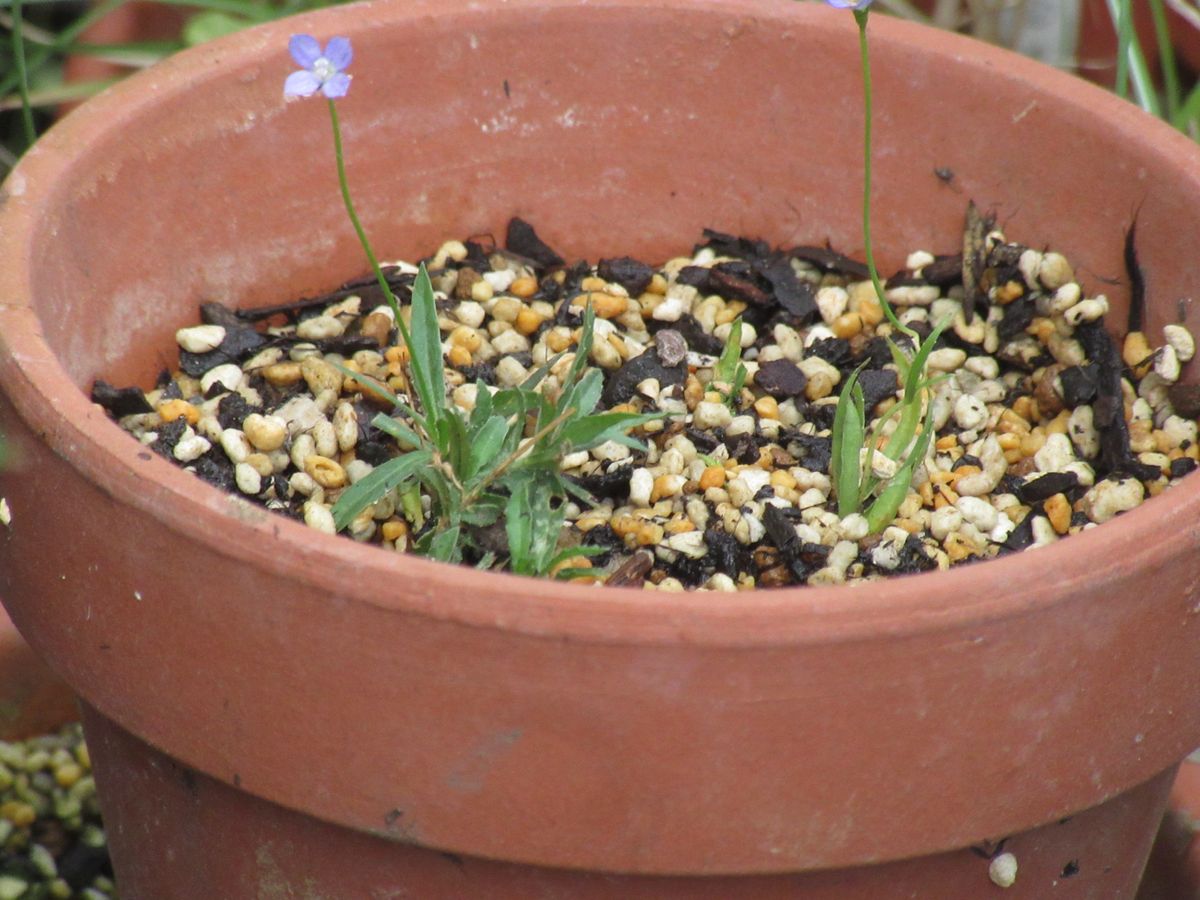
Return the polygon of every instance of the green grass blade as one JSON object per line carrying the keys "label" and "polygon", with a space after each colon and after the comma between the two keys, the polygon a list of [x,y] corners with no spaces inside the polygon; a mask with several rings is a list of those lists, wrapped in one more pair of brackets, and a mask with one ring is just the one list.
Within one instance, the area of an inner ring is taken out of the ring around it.
{"label": "green grass blade", "polygon": [[385,496],[389,491],[414,477],[421,468],[430,464],[432,457],[428,451],[416,451],[392,459],[378,466],[357,482],[344,490],[332,508],[336,528],[340,531],[365,509]]}

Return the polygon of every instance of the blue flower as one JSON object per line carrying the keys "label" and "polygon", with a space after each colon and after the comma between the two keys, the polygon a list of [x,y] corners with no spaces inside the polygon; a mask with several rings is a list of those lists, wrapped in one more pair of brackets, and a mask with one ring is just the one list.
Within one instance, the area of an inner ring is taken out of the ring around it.
{"label": "blue flower", "polygon": [[302,68],[287,77],[284,87],[284,97],[309,97],[320,91],[330,100],[345,96],[350,86],[351,77],[343,72],[351,63],[353,55],[349,38],[335,37],[330,40],[323,53],[318,41],[310,35],[301,34],[292,36],[289,42],[289,50],[292,57]]}
{"label": "blue flower", "polygon": [[873,0],[826,0],[827,4],[833,7],[841,9],[851,9],[857,11],[864,10]]}

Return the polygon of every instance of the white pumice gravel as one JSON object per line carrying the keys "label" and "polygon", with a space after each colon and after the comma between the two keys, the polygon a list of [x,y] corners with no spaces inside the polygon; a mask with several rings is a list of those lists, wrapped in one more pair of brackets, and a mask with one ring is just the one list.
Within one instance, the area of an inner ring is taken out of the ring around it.
{"label": "white pumice gravel", "polygon": [[1010,852],[1003,852],[991,859],[988,869],[989,879],[996,885],[1002,888],[1012,887],[1016,882],[1018,870],[1018,864],[1015,855]]}
{"label": "white pumice gravel", "polygon": [[[892,333],[869,283],[832,257],[807,258],[811,248],[782,251],[724,236],[659,266],[612,259],[590,268],[538,267],[529,256],[451,239],[425,261],[436,289],[448,402],[470,413],[484,388],[491,394],[544,374],[538,390],[555,397],[574,356],[585,302],[597,312],[591,363],[604,370],[604,407],[666,414],[635,431],[646,452],[615,442],[562,455],[559,469],[597,497],[595,506],[571,500],[561,545],[592,544],[605,552],[582,562],[601,583],[643,547],[652,553],[645,586],[725,592],[763,586],[851,583],[954,565],[1046,545],[1111,520],[1160,494],[1200,465],[1197,414],[1176,408],[1195,353],[1195,336],[1181,323],[1166,324],[1158,340],[1140,331],[1111,342],[1101,329],[1116,331],[1108,297],[1091,289],[1062,254],[1014,244],[995,228],[986,234],[978,262],[988,287],[969,316],[963,285],[923,280],[946,260],[927,247],[910,252],[902,282],[886,286],[901,321],[923,333],[940,321],[949,325],[927,363],[937,381],[928,413],[935,435],[894,521],[873,535],[862,513],[839,516],[828,473],[830,430],[842,383],[858,366],[871,384],[872,420],[898,400],[893,364],[881,336]],[[295,311],[256,326],[233,313],[176,331],[182,370],[140,394],[146,404],[111,410],[138,440],[213,483],[332,534],[332,506],[344,490],[403,449],[372,424],[377,413],[398,415],[346,370],[408,398],[406,352],[399,347],[392,311],[351,290],[297,305]],[[353,520],[347,535],[407,553],[416,523],[394,490]],[[739,317],[745,384],[736,396],[714,369]],[[897,468],[882,446],[861,458],[881,478]],[[402,259],[390,265],[403,301],[417,265]],[[1120,422],[1101,416],[1116,408]]]}

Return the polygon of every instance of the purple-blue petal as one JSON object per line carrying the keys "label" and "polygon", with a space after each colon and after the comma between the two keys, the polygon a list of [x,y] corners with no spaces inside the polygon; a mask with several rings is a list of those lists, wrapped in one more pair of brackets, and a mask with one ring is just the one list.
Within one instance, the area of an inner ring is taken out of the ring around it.
{"label": "purple-blue petal", "polygon": [[339,72],[330,77],[321,87],[321,89],[325,96],[330,99],[335,99],[343,97],[347,94],[351,81],[351,76]]}
{"label": "purple-blue petal", "polygon": [[827,4],[833,7],[841,9],[851,9],[857,11],[865,9],[873,0],[826,0]]}
{"label": "purple-blue petal", "polygon": [[307,69],[303,69],[290,74],[285,81],[284,92],[285,97],[291,96],[300,97],[309,97],[316,93],[322,86],[320,80]]}
{"label": "purple-blue petal", "polygon": [[310,69],[313,65],[322,55],[319,42],[312,36],[305,34],[292,35],[289,41],[289,52],[297,64],[306,69]]}
{"label": "purple-blue petal", "polygon": [[324,53],[325,58],[339,71],[343,71],[352,63],[353,55],[350,39],[343,37],[332,37],[329,42]]}

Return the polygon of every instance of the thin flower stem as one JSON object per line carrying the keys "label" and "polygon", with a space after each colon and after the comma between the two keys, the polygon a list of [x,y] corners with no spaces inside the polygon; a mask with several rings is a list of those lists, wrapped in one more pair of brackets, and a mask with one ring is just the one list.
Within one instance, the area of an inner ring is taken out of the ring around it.
{"label": "thin flower stem", "polygon": [[398,329],[411,357],[416,357],[409,332],[402,318],[399,304],[386,279],[355,209],[349,189],[345,168],[341,131],[335,101],[331,99],[328,102],[331,120],[339,185],[345,208],[362,247],[377,279],[379,285],[394,315]]}
{"label": "thin flower stem", "polygon": [[28,77],[24,48],[23,21],[22,17],[21,0],[12,0],[12,46],[14,57],[18,89],[21,99],[22,119],[26,145],[32,145],[37,136],[29,94]]}
{"label": "thin flower stem", "polygon": [[918,335],[911,329],[900,323],[886,298],[874,259],[871,226],[873,111],[873,93],[867,32],[869,9],[853,11],[859,31],[860,56],[864,90],[864,154],[863,229],[866,261],[871,280],[882,309],[893,328],[918,341]]}

